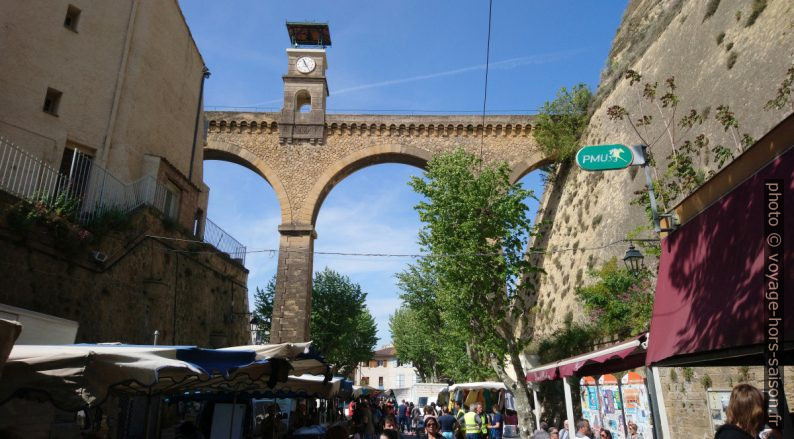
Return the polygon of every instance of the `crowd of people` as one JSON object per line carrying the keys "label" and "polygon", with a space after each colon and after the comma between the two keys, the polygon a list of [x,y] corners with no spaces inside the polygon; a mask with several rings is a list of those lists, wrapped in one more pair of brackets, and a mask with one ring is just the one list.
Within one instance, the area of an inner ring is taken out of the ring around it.
{"label": "crowd of people", "polygon": [[502,439],[504,426],[518,424],[515,412],[502,413],[498,405],[494,405],[488,413],[480,403],[465,407],[455,401],[452,407],[436,405],[435,401],[421,408],[412,402],[403,400],[398,404],[386,401],[360,399],[350,403],[349,412],[352,413],[349,426],[353,439],[399,439],[401,434],[427,439]]}
{"label": "crowd of people", "polygon": [[[754,386],[747,384],[740,384],[733,388],[726,413],[727,417],[726,423],[718,428],[715,435],[715,439],[773,439],[779,437],[779,432],[771,429],[764,429],[764,398],[762,392]],[[560,428],[549,427],[548,423],[544,421],[540,422],[539,427],[533,434],[533,439],[572,439],[577,438],[586,439],[613,439],[613,432],[606,428],[593,429],[588,420],[580,420],[576,422],[575,430],[571,433],[567,419]],[[627,439],[651,439],[644,438],[635,422],[630,421],[627,423],[628,433]]]}
{"label": "crowd of people", "polygon": [[[494,404],[488,413],[480,402],[465,406],[454,400],[452,406],[431,404],[421,407],[405,400],[399,402],[363,397],[349,403],[347,417],[340,413],[343,422],[332,425],[325,433],[326,439],[399,439],[405,435],[414,436],[418,439],[502,439],[506,428],[512,428],[511,432],[516,432],[517,418],[515,411],[501,410],[498,404]],[[727,422],[716,431],[715,439],[778,439],[780,431],[764,430],[764,396],[758,389],[748,384],[740,384],[733,389],[727,409]],[[303,400],[290,415],[289,429],[281,423],[282,417],[275,404],[268,407],[265,415],[257,418],[257,426],[251,438],[278,439],[299,428],[316,423],[316,419]],[[551,426],[545,421],[541,421],[531,439],[612,439],[614,432],[606,428],[593,428],[588,420],[580,419],[572,427],[566,419],[559,428]],[[636,423],[628,421],[628,439],[652,439],[643,437]],[[191,424],[192,429],[178,429],[178,437],[189,438],[202,438]]]}

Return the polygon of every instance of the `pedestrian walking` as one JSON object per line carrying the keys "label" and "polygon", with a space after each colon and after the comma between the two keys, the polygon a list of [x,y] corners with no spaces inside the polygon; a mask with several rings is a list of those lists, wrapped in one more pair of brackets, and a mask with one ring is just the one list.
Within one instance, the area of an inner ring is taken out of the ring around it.
{"label": "pedestrian walking", "polygon": [[422,420],[422,410],[418,406],[414,406],[412,402],[411,408],[412,406],[411,419],[411,426],[412,430],[417,436],[421,435],[423,429]]}
{"label": "pedestrian walking", "polygon": [[633,421],[629,421],[627,425],[628,425],[629,434],[628,435],[628,439],[644,439],[642,434],[640,433],[639,433],[637,424]]}
{"label": "pedestrian walking", "polygon": [[539,425],[539,428],[535,431],[533,435],[533,439],[550,439],[550,436],[547,430],[548,430],[548,425],[545,421],[541,421]]}
{"label": "pedestrian walking", "polygon": [[447,407],[443,407],[441,412],[445,412],[438,419],[439,426],[441,435],[446,439],[454,439],[455,435],[455,431],[459,428],[458,420],[452,415]]}
{"label": "pedestrian walking", "polygon": [[480,439],[482,421],[478,412],[480,410],[479,404],[475,403],[471,405],[471,406],[469,411],[464,415],[464,419],[465,439]]}
{"label": "pedestrian walking", "polygon": [[733,388],[728,405],[726,423],[718,428],[715,435],[715,439],[749,439],[758,437],[758,434],[761,429],[764,419],[764,398],[761,392],[754,386],[747,384],[739,384]]}
{"label": "pedestrian walking", "polygon": [[579,420],[576,424],[576,428],[575,437],[578,438],[585,438],[589,437],[588,434],[588,422],[585,420]]}
{"label": "pedestrian walking", "polygon": [[427,418],[426,418],[424,422],[425,432],[427,439],[442,439],[443,437],[439,430],[439,424],[436,418],[432,416]]}
{"label": "pedestrian walking", "polygon": [[497,403],[492,406],[492,414],[489,421],[488,425],[489,439],[502,439],[503,429],[503,418]]}
{"label": "pedestrian walking", "polygon": [[599,435],[600,439],[612,439],[612,433],[608,430],[605,428],[601,428],[600,431]]}
{"label": "pedestrian walking", "polygon": [[403,432],[405,431],[405,427],[407,416],[406,407],[407,409],[406,401],[402,400],[398,407],[397,412],[397,419],[400,431]]}
{"label": "pedestrian walking", "polygon": [[396,430],[388,429],[384,429],[381,433],[379,437],[381,439],[400,439],[400,435],[399,434]]}
{"label": "pedestrian walking", "polygon": [[383,428],[383,430],[391,430],[398,431],[398,425],[394,415],[390,414],[384,417]]}
{"label": "pedestrian walking", "polygon": [[560,431],[556,428],[551,428],[550,432],[549,430],[550,439],[560,439]]}
{"label": "pedestrian walking", "polygon": [[559,439],[570,439],[569,421],[566,418],[563,423],[563,427],[559,432]]}

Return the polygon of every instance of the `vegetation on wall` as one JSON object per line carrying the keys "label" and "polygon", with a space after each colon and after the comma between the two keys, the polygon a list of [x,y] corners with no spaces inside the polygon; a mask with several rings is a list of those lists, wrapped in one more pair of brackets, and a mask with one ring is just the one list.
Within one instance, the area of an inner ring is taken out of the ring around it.
{"label": "vegetation on wall", "polygon": [[563,86],[557,93],[557,97],[552,101],[548,101],[544,103],[535,119],[532,134],[547,155],[559,162],[569,161],[580,147],[579,142],[589,120],[588,109],[593,97],[591,92],[585,84],[581,83],[574,86],[569,90]]}
{"label": "vegetation on wall", "polygon": [[792,85],[794,84],[794,65],[787,70],[787,71],[779,87],[778,87],[776,96],[765,104],[764,109],[768,111],[771,110],[780,110],[784,108],[788,105],[790,106],[789,110],[794,112],[794,101],[791,100]]}
{"label": "vegetation on wall", "polygon": [[67,253],[72,254],[86,250],[90,244],[98,244],[110,231],[122,231],[128,229],[130,224],[130,216],[116,209],[107,209],[94,216],[87,224],[83,225],[79,223],[80,205],[80,199],[72,195],[66,190],[57,195],[51,196],[37,196],[30,200],[22,199],[11,205],[5,211],[5,218],[7,226],[22,237],[26,236],[36,227],[40,227],[53,238],[53,245],[58,249]]}
{"label": "vegetation on wall", "polygon": [[645,268],[635,271],[619,267],[615,258],[607,262],[599,269],[589,273],[597,279],[595,283],[577,289],[576,294],[595,323],[601,337],[608,336],[623,338],[641,333],[648,330],[652,312],[654,283],[651,271]]}
{"label": "vegetation on wall", "polygon": [[[702,184],[737,154],[753,143],[754,139],[746,133],[740,133],[740,126],[729,106],[720,104],[713,117],[731,136],[734,145],[726,146],[719,144],[713,145],[706,133],[692,134],[695,128],[701,126],[710,116],[710,107],[699,111],[694,108],[681,112],[674,76],[667,78],[661,90],[658,82],[642,82],[642,74],[629,69],[624,76],[636,93],[636,106],[629,110],[623,106],[613,105],[606,110],[609,120],[626,122],[642,143],[648,145],[649,161],[654,173],[654,188],[662,209],[666,212],[677,202]],[[663,141],[669,143],[672,152],[665,158],[666,166],[660,173],[654,147]],[[642,189],[636,193],[632,204],[644,206],[650,222],[652,216],[648,192]]]}

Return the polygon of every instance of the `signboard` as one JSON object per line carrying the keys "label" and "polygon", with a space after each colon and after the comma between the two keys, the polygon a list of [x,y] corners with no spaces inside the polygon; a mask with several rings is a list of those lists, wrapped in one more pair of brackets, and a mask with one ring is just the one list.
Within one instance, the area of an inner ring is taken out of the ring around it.
{"label": "signboard", "polygon": [[576,153],[576,160],[577,164],[581,169],[589,171],[598,171],[623,169],[632,164],[634,157],[632,150],[625,145],[617,144],[605,145],[585,146]]}
{"label": "signboard", "polygon": [[611,432],[614,439],[626,439],[621,393],[616,376],[609,374],[605,374],[600,377],[599,382],[599,388],[601,395],[601,411],[603,426]]}
{"label": "signboard", "polygon": [[598,389],[596,381],[593,377],[583,377],[580,381],[580,398],[582,413],[582,418],[589,421],[592,429],[596,431],[601,428],[600,401]]}
{"label": "signboard", "polygon": [[708,398],[707,398],[713,430],[716,432],[717,428],[725,423],[727,419],[727,408],[730,400],[731,390],[719,390],[707,389]]}
{"label": "signboard", "polygon": [[643,376],[633,372],[629,372],[621,378],[621,389],[623,398],[624,410],[627,424],[632,421],[637,425],[639,433],[646,439],[653,439],[653,429],[651,409],[649,403],[648,393]]}

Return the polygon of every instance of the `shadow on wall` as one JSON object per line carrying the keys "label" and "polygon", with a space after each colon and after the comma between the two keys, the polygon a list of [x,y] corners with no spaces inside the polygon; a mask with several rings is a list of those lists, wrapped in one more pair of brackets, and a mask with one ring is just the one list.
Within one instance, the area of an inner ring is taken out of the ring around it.
{"label": "shadow on wall", "polygon": [[[673,233],[662,243],[664,260],[660,268],[657,295],[653,318],[659,324],[652,327],[652,332],[665,333],[664,328],[678,328],[675,335],[662,343],[677,354],[751,345],[764,342],[764,235],[765,213],[764,180],[773,178],[782,179],[784,183],[781,188],[788,206],[794,206],[794,148],[790,150]],[[784,245],[778,248],[783,250],[784,267],[794,267],[794,234],[788,233]],[[794,319],[783,320],[785,339],[794,339]],[[794,270],[789,268],[779,274],[785,277],[786,288],[790,290],[794,284]],[[794,214],[788,212],[783,229],[794,232]],[[794,300],[789,300],[785,303],[787,315],[794,315]]]}

